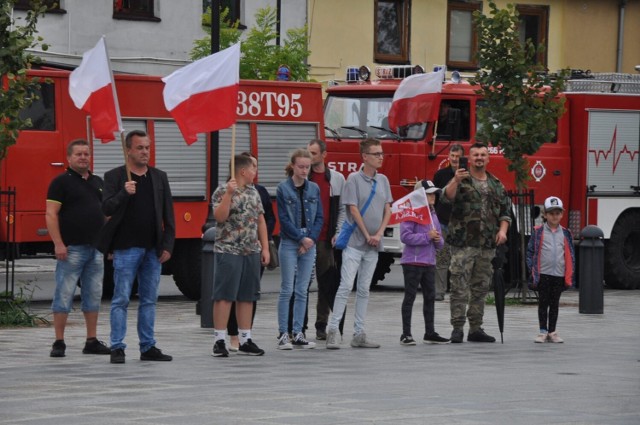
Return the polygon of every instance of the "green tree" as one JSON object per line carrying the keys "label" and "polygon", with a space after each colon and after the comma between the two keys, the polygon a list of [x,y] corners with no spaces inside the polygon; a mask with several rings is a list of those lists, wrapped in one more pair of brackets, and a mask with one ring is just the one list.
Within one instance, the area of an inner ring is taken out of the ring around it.
{"label": "green tree", "polygon": [[[278,68],[282,64],[287,65],[291,72],[291,79],[298,81],[308,81],[308,68],[305,61],[309,57],[307,27],[288,29],[283,45],[279,46],[274,43],[278,36],[276,30],[277,18],[275,9],[267,7],[256,11],[256,26],[249,29],[241,45],[240,78],[244,79],[275,80]],[[228,9],[221,11],[220,23],[221,33],[220,48],[225,49],[240,40],[240,33],[237,22],[229,26]],[[197,60],[210,54],[211,41],[209,37],[194,41],[195,46],[191,53],[191,59]],[[210,7],[203,17],[203,23],[205,27],[211,23],[211,12]]]}
{"label": "green tree", "polygon": [[535,154],[543,144],[554,139],[558,119],[564,112],[564,98],[557,96],[565,87],[566,72],[562,71],[556,78],[550,78],[541,65],[536,62],[537,55],[545,49],[543,45],[535,46],[529,38],[524,45],[520,42],[519,31],[519,17],[514,5],[508,4],[506,9],[498,9],[493,1],[489,1],[490,17],[474,11],[474,18],[479,44],[478,59],[481,68],[472,83],[480,86],[478,91],[485,99],[485,106],[479,110],[478,119],[481,127],[476,136],[477,140],[500,147],[509,162],[508,169],[514,172],[517,190],[522,191],[527,187],[529,165],[527,156]]}
{"label": "green tree", "polygon": [[36,25],[39,16],[43,16],[47,9],[42,0],[32,0],[30,4],[31,9],[27,11],[23,25],[18,25],[12,14],[15,0],[0,0],[0,77],[6,86],[4,90],[0,89],[0,159],[5,158],[8,147],[16,143],[20,130],[31,127],[31,120],[20,118],[20,112],[31,105],[33,101],[37,99],[37,94],[40,87],[38,78],[28,78],[27,72],[33,64],[39,62],[40,58],[26,51],[40,45],[43,50],[47,50],[48,46],[42,43],[42,37],[36,35]]}
{"label": "green tree", "polygon": [[[480,128],[476,136],[476,140],[500,147],[508,163],[508,169],[515,173],[515,182],[518,193],[524,195],[529,177],[529,164],[527,156],[535,154],[545,142],[551,142],[555,137],[557,120],[564,112],[564,98],[558,96],[565,86],[566,71],[561,71],[557,78],[551,79],[537,60],[538,54],[544,50],[544,45],[535,46],[529,38],[522,45],[519,35],[519,17],[514,5],[508,4],[506,9],[498,9],[494,2],[489,1],[490,17],[474,11],[474,19],[479,43],[478,60],[481,68],[472,83],[479,86],[478,93],[484,97],[485,105],[478,113]],[[520,288],[521,299],[525,302],[529,298],[524,254],[525,250],[525,233],[519,232],[517,241],[511,241],[511,249],[519,245],[521,255],[519,260],[521,275],[511,277]],[[518,202],[516,213],[518,229],[525,229],[525,218],[530,214],[525,209],[524,202]]]}

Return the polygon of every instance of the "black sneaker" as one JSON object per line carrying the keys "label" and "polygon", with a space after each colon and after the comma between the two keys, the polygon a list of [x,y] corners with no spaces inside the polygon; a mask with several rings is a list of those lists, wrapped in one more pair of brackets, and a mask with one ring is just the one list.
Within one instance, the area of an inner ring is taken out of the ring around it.
{"label": "black sneaker", "polygon": [[260,356],[264,355],[265,351],[259,348],[251,339],[247,339],[247,341],[239,347],[238,352],[239,355]]}
{"label": "black sneaker", "polygon": [[447,344],[451,341],[450,340],[440,336],[439,334],[434,332],[435,333],[429,334],[425,333],[424,337],[423,338],[423,343],[428,344]]}
{"label": "black sneaker", "polygon": [[463,329],[454,329],[452,332],[450,340],[451,343],[462,343],[464,338],[464,334],[462,330]]}
{"label": "black sneaker", "polygon": [[311,349],[315,348],[316,344],[313,342],[307,341],[305,337],[304,333],[300,332],[296,336],[291,342],[293,348]]}
{"label": "black sneaker", "polygon": [[83,349],[83,354],[88,354],[107,355],[111,353],[110,348],[102,341],[98,340],[94,338],[90,340],[87,340]]}
{"label": "black sneaker", "polygon": [[322,341],[326,340],[327,336],[326,330],[324,330],[318,329],[316,332],[316,340],[322,340]]}
{"label": "black sneaker", "polygon": [[226,347],[225,341],[221,339],[214,342],[212,356],[215,357],[227,357],[229,356],[229,352]]}
{"label": "black sneaker", "polygon": [[482,328],[479,328],[479,329],[472,333],[468,333],[467,341],[472,342],[483,342],[492,343],[496,341],[494,337],[487,335]]}
{"label": "black sneaker", "polygon": [[163,354],[161,350],[156,348],[154,345],[150,349],[140,354],[140,360],[145,361],[172,361],[172,356]]}
{"label": "black sneaker", "polygon": [[124,349],[120,348],[119,349],[111,350],[110,355],[110,363],[115,364],[121,364],[125,363],[125,353]]}
{"label": "black sneaker", "polygon": [[414,339],[413,339],[411,335],[406,335],[402,334],[400,338],[400,344],[404,346],[412,346],[416,345],[416,343]]}
{"label": "black sneaker", "polygon": [[65,344],[64,340],[57,340],[52,344],[52,348],[50,352],[50,357],[65,357],[66,344]]}

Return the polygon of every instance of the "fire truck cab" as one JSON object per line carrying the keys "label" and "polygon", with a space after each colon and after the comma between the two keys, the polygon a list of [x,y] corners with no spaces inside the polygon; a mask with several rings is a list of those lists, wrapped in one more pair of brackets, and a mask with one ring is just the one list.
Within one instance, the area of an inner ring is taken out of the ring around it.
{"label": "fire truck cab", "polygon": [[[21,131],[16,144],[10,147],[1,165],[0,188],[15,190],[15,206],[0,205],[0,214],[6,226],[0,226],[0,247],[5,255],[15,257],[54,252],[45,222],[45,203],[48,186],[53,178],[66,168],[66,146],[73,139],[84,138],[93,144],[92,171],[102,177],[105,172],[124,163],[123,151],[120,140],[105,144],[92,138],[90,117],[75,107],[68,93],[69,71],[43,69],[30,71],[30,75],[48,80],[41,84],[39,99],[22,114],[32,119],[33,127]],[[200,299],[201,269],[201,243],[202,229],[209,216],[212,174],[216,174],[220,183],[226,182],[229,171],[232,132],[230,128],[219,132],[219,156],[212,159],[208,134],[199,134],[197,142],[191,145],[185,143],[177,126],[165,108],[162,95],[164,84],[159,77],[136,75],[115,75],[115,83],[125,130],[143,129],[148,133],[152,143],[150,164],[167,172],[173,196],[176,224],[176,241],[172,259],[163,266],[163,274],[172,274],[176,284],[183,294],[194,300]],[[309,140],[320,137],[323,125],[321,84],[311,83],[242,80],[240,84],[237,113],[235,153],[248,151],[261,158],[258,181],[274,196],[277,183],[283,179],[288,152],[294,147],[306,146]],[[114,288],[108,263],[105,267],[104,294],[109,296]]]}
{"label": "fire truck cab", "polygon": [[[543,145],[537,153],[529,158],[531,179],[528,186],[534,191],[536,205],[540,206],[546,197],[553,195],[563,199],[567,210],[563,224],[570,227],[576,239],[586,224],[596,225],[604,231],[606,242],[606,285],[619,288],[640,288],[640,178],[638,158],[640,143],[640,76],[616,74],[591,74],[580,80],[570,81],[566,94],[566,111],[558,121],[556,137]],[[477,112],[484,105],[474,87],[454,73],[452,80],[444,82],[442,91],[435,101],[439,103],[439,121],[418,123],[395,130],[388,127],[388,115],[394,93],[403,78],[424,70],[418,66],[382,66],[375,69],[376,79],[372,80],[367,67],[348,67],[346,82],[328,86],[324,110],[329,166],[347,175],[359,169],[361,163],[358,146],[362,138],[373,137],[381,140],[385,156],[381,172],[389,178],[394,199],[407,195],[418,179],[432,179],[438,169],[448,166],[449,147],[454,143],[462,144],[467,155],[478,129]],[[397,226],[389,226],[385,232],[385,252],[381,253],[373,284],[382,279],[402,249]],[[514,178],[499,147],[489,146],[490,162],[487,169],[499,178],[509,190],[515,189]]]}

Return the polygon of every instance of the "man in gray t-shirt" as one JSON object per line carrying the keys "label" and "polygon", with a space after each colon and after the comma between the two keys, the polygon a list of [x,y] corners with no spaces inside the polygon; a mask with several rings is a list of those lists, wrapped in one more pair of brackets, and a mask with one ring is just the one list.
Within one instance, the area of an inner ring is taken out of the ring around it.
{"label": "man in gray t-shirt", "polygon": [[[343,314],[357,274],[358,280],[355,305],[354,335],[350,345],[355,348],[377,348],[381,345],[368,341],[364,329],[364,325],[368,303],[370,283],[378,261],[378,251],[383,249],[382,242],[383,234],[390,218],[392,198],[388,178],[376,172],[382,165],[384,155],[380,141],[373,139],[365,139],[360,144],[360,151],[363,162],[363,170],[351,174],[347,179],[341,198],[346,208],[348,222],[358,224],[342,254],[341,282],[334,303],[334,308],[327,329],[327,349],[339,349],[338,326]],[[360,213],[374,189],[375,181],[375,189],[373,197],[364,215]]]}

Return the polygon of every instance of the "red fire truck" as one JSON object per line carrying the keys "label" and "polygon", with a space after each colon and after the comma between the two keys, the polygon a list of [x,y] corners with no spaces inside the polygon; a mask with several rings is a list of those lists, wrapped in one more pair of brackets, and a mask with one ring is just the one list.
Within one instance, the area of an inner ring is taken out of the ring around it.
{"label": "red fire truck", "polygon": [[[535,203],[539,206],[547,196],[556,195],[564,200],[567,211],[564,220],[577,238],[584,225],[595,225],[603,230],[605,238],[605,280],[607,285],[616,288],[640,288],[640,75],[623,74],[594,74],[579,80],[570,80],[564,95],[566,111],[559,120],[556,138],[543,145],[536,155],[529,158],[531,177],[529,188],[534,190]],[[395,200],[411,191],[416,179],[431,178],[437,170],[447,165],[448,149],[452,143],[462,143],[467,153],[478,129],[477,112],[484,102],[471,85],[455,75],[455,81],[445,82],[439,97],[440,113],[435,141],[433,137],[435,122],[417,123],[394,133],[388,126],[387,118],[393,95],[402,78],[417,72],[424,72],[421,67],[376,67],[377,80],[370,80],[370,71],[365,67],[348,68],[346,84],[329,85],[325,102],[325,131],[331,167],[346,174],[357,170],[361,163],[357,144],[365,137],[374,137],[382,140],[385,159],[381,172],[389,178]],[[402,249],[397,228],[390,226],[385,233],[385,252],[381,253],[374,281],[381,280]],[[506,162],[498,147],[490,147],[490,171],[499,177],[508,189],[515,189],[513,175],[507,171]]]}
{"label": "red fire truck", "polygon": [[[145,129],[152,140],[151,164],[167,172],[174,200],[177,237],[172,259],[163,269],[163,274],[172,274],[180,291],[191,299],[200,299],[200,285],[201,233],[209,212],[212,172],[222,182],[226,181],[231,150],[231,129],[219,131],[219,160],[210,161],[209,135],[199,134],[199,141],[190,146],[186,145],[176,125],[165,108],[162,96],[163,84],[159,77],[132,75],[115,75],[115,81],[125,130]],[[66,168],[66,144],[77,137],[92,140],[90,118],[74,106],[68,94],[68,71],[44,69],[31,71],[31,75],[49,79],[48,83],[42,84],[40,98],[23,115],[32,119],[33,128],[21,131],[17,144],[8,149],[8,155],[1,164],[0,185],[1,189],[14,188],[16,193],[15,212],[3,204],[0,215],[11,227],[0,226],[0,240],[3,248],[18,257],[43,252],[53,253],[53,248],[45,224],[45,200],[49,182]],[[282,180],[289,151],[296,147],[305,146],[309,140],[322,136],[322,89],[320,84],[307,83],[242,80],[240,84],[235,152],[250,151],[261,159],[258,179],[274,197],[277,183]],[[103,144],[93,139],[93,171],[101,177],[105,171],[124,163],[120,141]],[[112,290],[113,282],[105,272],[105,292]]]}

